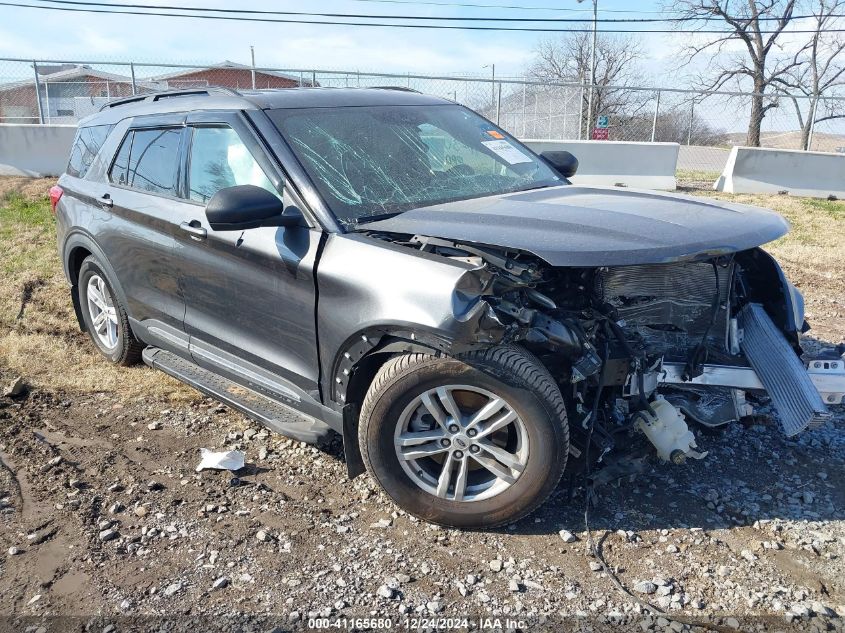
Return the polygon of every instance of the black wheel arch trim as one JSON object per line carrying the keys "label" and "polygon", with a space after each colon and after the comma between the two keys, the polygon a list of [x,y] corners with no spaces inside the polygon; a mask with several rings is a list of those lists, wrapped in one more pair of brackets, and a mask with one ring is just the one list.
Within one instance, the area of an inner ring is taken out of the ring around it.
{"label": "black wheel arch trim", "polygon": [[[69,234],[64,243],[62,251],[62,262],[65,274],[72,287],[72,294],[76,297],[76,292],[73,291],[78,285],[78,270],[72,270],[70,264],[72,256],[77,249],[81,248],[95,256],[101,266],[108,277],[108,281],[113,291],[122,305],[127,305],[126,295],[111,264],[103,251],[89,234],[76,230]],[[81,307],[77,298],[74,298],[74,308],[80,321],[80,326],[84,328],[83,321],[81,317]]]}

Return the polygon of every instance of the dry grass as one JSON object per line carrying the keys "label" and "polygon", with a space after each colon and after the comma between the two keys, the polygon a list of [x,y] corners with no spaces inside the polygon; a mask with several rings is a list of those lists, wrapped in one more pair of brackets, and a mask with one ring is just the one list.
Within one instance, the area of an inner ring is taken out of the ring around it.
{"label": "dry grass", "polygon": [[[0,280],[0,373],[22,375],[33,385],[77,393],[110,392],[126,399],[157,397],[184,401],[198,398],[197,393],[165,375],[143,367],[125,368],[111,366],[99,356],[85,334],[78,329],[56,250],[54,227],[47,196],[52,179],[0,178]],[[699,195],[772,208],[787,217],[793,226],[790,234],[766,247],[779,259],[791,280],[804,292],[814,335],[835,344],[845,339],[845,203],[771,195],[734,195],[704,191]]]}
{"label": "dry grass", "polygon": [[69,291],[56,250],[55,232],[47,191],[54,181],[45,179],[0,178],[0,239],[3,245],[0,256],[0,372],[6,376],[23,375],[29,384],[54,390],[78,393],[111,392],[125,399],[160,398],[184,401],[197,398],[199,394],[162,373],[142,367],[123,368],[110,365],[97,354],[87,336],[79,331],[73,311]]}

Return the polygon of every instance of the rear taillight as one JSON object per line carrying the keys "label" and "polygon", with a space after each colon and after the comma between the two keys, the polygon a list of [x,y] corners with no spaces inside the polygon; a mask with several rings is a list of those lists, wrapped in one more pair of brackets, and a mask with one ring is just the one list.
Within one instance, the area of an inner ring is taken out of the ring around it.
{"label": "rear taillight", "polygon": [[63,189],[57,185],[52,186],[49,191],[51,209],[54,216],[56,213],[56,208],[59,201],[63,194]]}

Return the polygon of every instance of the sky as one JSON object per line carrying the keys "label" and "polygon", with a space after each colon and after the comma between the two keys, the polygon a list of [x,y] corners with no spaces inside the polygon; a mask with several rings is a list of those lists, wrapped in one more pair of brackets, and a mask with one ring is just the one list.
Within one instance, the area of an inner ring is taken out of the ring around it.
{"label": "sky", "polygon": [[[208,63],[226,60],[249,64],[250,45],[254,45],[257,66],[425,73],[487,75],[495,63],[498,76],[518,76],[532,59],[541,33],[487,32],[373,28],[367,27],[252,23],[145,16],[122,16],[78,13],[0,6],[0,57],[96,61],[127,60],[166,63]],[[195,6],[322,12],[361,13],[409,16],[591,18],[592,8],[590,0],[580,3],[575,0],[452,0],[459,3],[529,7],[558,7],[558,10],[479,8],[349,0],[245,0],[237,5],[220,0],[186,1]],[[677,48],[683,43],[677,35],[652,35],[643,38],[645,74],[658,77],[674,68]],[[599,0],[600,17],[655,17],[661,6],[654,0]],[[176,5],[172,0],[133,0],[139,4]],[[621,9],[644,13],[618,14]]]}

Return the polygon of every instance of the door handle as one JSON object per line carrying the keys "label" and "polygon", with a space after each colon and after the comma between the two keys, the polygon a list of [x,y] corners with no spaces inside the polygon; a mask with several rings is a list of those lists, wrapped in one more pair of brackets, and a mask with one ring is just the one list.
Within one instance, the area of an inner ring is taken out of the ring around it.
{"label": "door handle", "polygon": [[100,205],[105,208],[112,208],[114,204],[109,193],[105,193],[99,200]]}
{"label": "door handle", "polygon": [[194,220],[190,222],[182,222],[180,225],[180,229],[190,234],[192,239],[199,241],[205,239],[207,236],[207,230],[201,226],[197,220]]}

